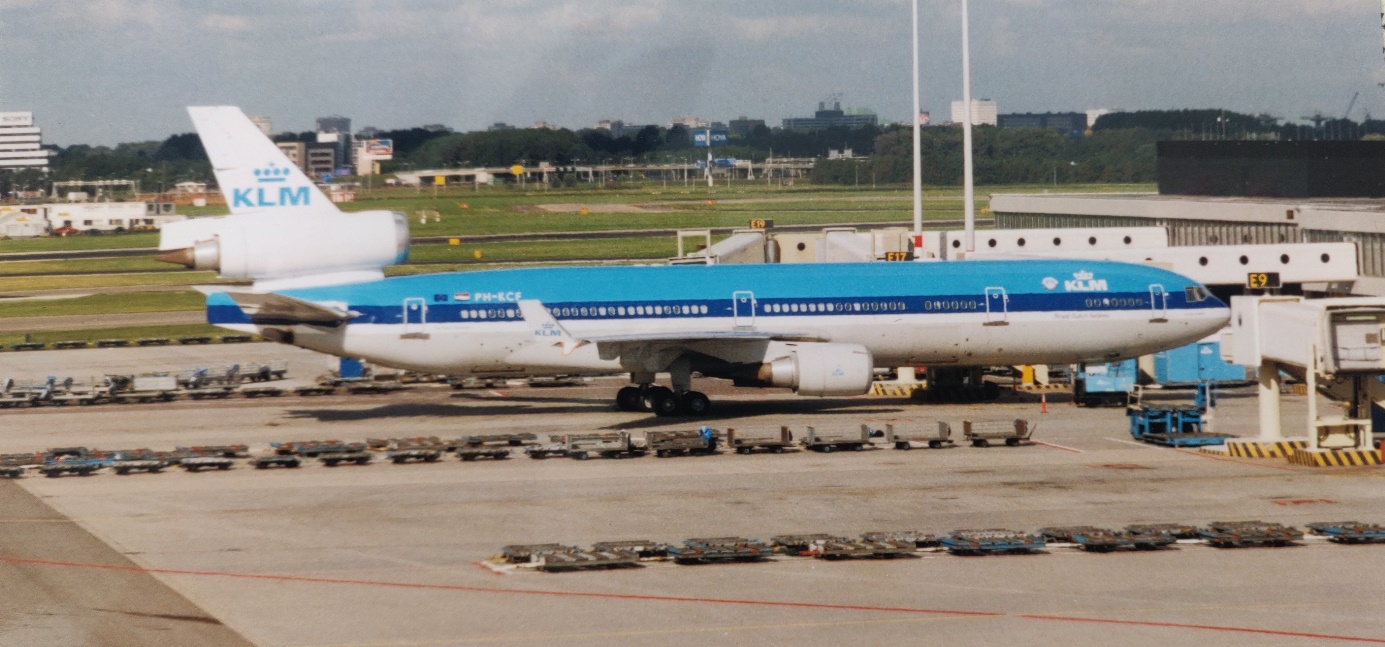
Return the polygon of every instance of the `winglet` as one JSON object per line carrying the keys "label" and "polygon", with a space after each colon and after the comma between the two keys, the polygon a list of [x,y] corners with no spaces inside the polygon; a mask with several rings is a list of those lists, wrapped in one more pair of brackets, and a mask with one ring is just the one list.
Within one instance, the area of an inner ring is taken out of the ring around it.
{"label": "winglet", "polygon": [[587,341],[574,339],[556,320],[542,303],[537,300],[519,300],[518,305],[525,321],[529,323],[535,340],[551,340],[555,346],[561,346],[563,356],[569,355],[578,348],[588,343]]}

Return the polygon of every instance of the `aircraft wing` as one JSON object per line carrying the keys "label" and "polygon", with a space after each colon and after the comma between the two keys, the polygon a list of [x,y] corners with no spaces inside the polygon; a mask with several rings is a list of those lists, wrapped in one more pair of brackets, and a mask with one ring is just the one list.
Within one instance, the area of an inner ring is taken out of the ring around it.
{"label": "aircraft wing", "polygon": [[358,314],[274,293],[246,293],[228,292],[227,294],[249,317],[252,323],[259,325],[286,325],[303,324],[336,327],[348,322]]}
{"label": "aircraft wing", "polygon": [[694,347],[707,351],[714,347],[726,347],[757,342],[780,341],[829,341],[820,335],[799,332],[753,331],[680,331],[587,336],[575,336],[568,332],[538,300],[521,300],[518,304],[524,319],[529,323],[535,339],[551,340],[553,346],[560,347],[564,356],[587,344],[596,344],[602,359],[612,359],[635,348],[641,355],[654,355],[681,348]]}

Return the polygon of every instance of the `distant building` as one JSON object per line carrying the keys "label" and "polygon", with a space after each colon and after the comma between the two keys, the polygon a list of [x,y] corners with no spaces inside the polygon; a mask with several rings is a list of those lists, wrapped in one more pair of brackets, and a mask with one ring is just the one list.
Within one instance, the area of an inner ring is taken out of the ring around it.
{"label": "distant building", "polygon": [[258,127],[265,136],[272,136],[272,121],[270,117],[256,115],[256,116],[249,116],[250,121]]}
{"label": "distant building", "polygon": [[997,116],[997,127],[1004,129],[1045,129],[1054,130],[1069,136],[1079,136],[1084,133],[1087,127],[1087,114],[1082,112],[1072,112],[1068,113],[1020,113],[1002,114]]}
{"label": "distant building", "polygon": [[531,127],[532,129],[553,130],[558,130],[557,126],[545,120],[536,120]]}
{"label": "distant building", "polygon": [[1092,128],[1100,117],[1113,112],[1109,109],[1103,109],[1091,109],[1086,111],[1087,121],[1087,127],[1088,129]]}
{"label": "distant building", "polygon": [[502,122],[496,122],[487,127],[487,132],[509,131],[517,129],[516,127]]}
{"label": "distant building", "polygon": [[[315,177],[326,174],[331,174],[338,169],[346,169],[351,166],[354,150],[350,119],[337,115],[317,118],[317,143],[322,144],[332,143],[334,147],[333,162],[336,166],[323,173],[309,173]],[[318,161],[325,160],[324,154],[318,153]],[[311,158],[308,164],[311,170],[313,166]]]}
{"label": "distant building", "polygon": [[304,172],[313,179],[320,179],[325,176],[333,175],[339,166],[350,162],[343,162],[338,156],[338,149],[340,141],[320,141],[316,143],[310,143],[306,145],[306,155],[304,163]]}
{"label": "distant building", "polygon": [[743,138],[748,137],[758,128],[766,126],[766,122],[762,119],[749,119],[745,116],[741,116],[730,121],[728,131],[730,135]]}
{"label": "distant building", "polygon": [[846,111],[842,110],[840,102],[834,102],[830,109],[825,102],[820,102],[818,109],[813,117],[793,118],[785,118],[782,123],[785,130],[792,130],[806,132],[812,132],[834,127],[857,128],[878,125],[878,117],[875,113],[868,110],[858,110]]}
{"label": "distant building", "polygon": [[306,161],[307,157],[306,152],[306,144],[302,142],[277,142],[276,145],[293,164],[306,173],[307,172]]}
{"label": "distant building", "polygon": [[711,123],[695,116],[681,116],[676,118],[670,123],[670,127],[677,126],[683,126],[690,130],[700,128],[706,128],[711,127]]}
{"label": "distant building", "polygon": [[426,124],[420,127],[420,128],[426,131],[435,133],[442,132],[442,133],[451,132],[451,128],[442,124]]}
{"label": "distant building", "polygon": [[337,115],[332,116],[322,117],[316,118],[317,130],[318,133],[342,133],[349,134],[351,131],[351,119]]}
{"label": "distant building", "polygon": [[47,171],[51,152],[41,147],[41,129],[34,124],[32,112],[0,112],[0,169],[38,168]]}
{"label": "distant building", "polygon": [[610,131],[612,139],[617,139],[623,136],[635,137],[641,130],[653,126],[649,125],[643,125],[627,124],[621,120],[600,120],[597,124],[597,129],[604,129]]}
{"label": "distant building", "polygon": [[[998,118],[997,103],[991,100],[985,99],[972,99],[972,118],[971,122],[973,126],[980,125],[996,126]],[[955,124],[963,124],[966,120],[964,101],[952,101],[951,106],[951,121]]]}

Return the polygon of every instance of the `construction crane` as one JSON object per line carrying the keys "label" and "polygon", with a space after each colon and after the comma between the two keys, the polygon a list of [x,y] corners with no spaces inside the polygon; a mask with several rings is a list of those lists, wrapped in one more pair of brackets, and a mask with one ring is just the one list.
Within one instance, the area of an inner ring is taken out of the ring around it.
{"label": "construction crane", "polygon": [[1343,120],[1347,120],[1356,102],[1359,97],[1360,92],[1356,91],[1353,96],[1349,103],[1347,108],[1342,118]]}

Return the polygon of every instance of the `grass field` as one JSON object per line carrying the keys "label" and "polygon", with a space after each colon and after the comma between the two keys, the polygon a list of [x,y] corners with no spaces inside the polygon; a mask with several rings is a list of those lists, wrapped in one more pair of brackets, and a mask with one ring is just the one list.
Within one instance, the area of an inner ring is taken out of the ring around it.
{"label": "grass field", "polygon": [[195,325],[123,327],[87,330],[48,330],[25,333],[0,334],[0,345],[7,349],[13,344],[20,343],[40,342],[49,344],[59,341],[85,341],[92,342],[104,339],[121,339],[136,340],[144,338],[165,338],[174,339],[185,336],[210,336],[214,338],[228,334],[237,334],[230,331],[206,324]]}
{"label": "grass field", "polygon": [[[659,185],[561,189],[494,187],[446,187],[435,195],[431,187],[379,189],[358,193],[358,202],[341,205],[345,210],[396,210],[409,216],[412,236],[461,237],[461,245],[413,245],[410,264],[387,269],[389,275],[502,267],[509,263],[580,258],[643,261],[667,258],[676,254],[676,238],[668,235],[619,239],[481,243],[466,241],[469,235],[536,232],[562,233],[599,230],[690,229],[746,226],[749,219],[770,218],[778,225],[895,222],[905,225],[912,220],[912,197],[908,186],[870,188],[797,186],[785,187],[742,182],[709,190],[705,186]],[[216,282],[212,272],[193,272],[144,257],[0,262],[0,292],[131,286],[182,286]],[[203,309],[203,296],[191,290],[102,294],[70,299],[0,302],[0,317],[179,311]],[[0,240],[0,253],[141,248],[157,246],[157,233]],[[1154,185],[978,186],[977,215],[985,217],[990,193],[1039,193],[1152,192]],[[924,216],[928,220],[953,220],[962,218],[962,198],[959,186],[925,190]],[[168,335],[141,329],[111,329],[89,331],[45,332],[41,335],[68,335],[61,339],[93,339]],[[180,207],[180,212],[194,217],[226,214],[225,206]],[[186,334],[208,334],[219,329],[204,326]],[[545,210],[541,205],[567,205],[564,211]],[[437,213],[420,224],[419,212]]]}
{"label": "grass field", "polygon": [[202,310],[205,306],[205,297],[196,291],[178,291],[174,292],[139,292],[115,294],[96,294],[84,297],[0,302],[0,317],[54,316],[87,315],[97,317],[103,314]]}

